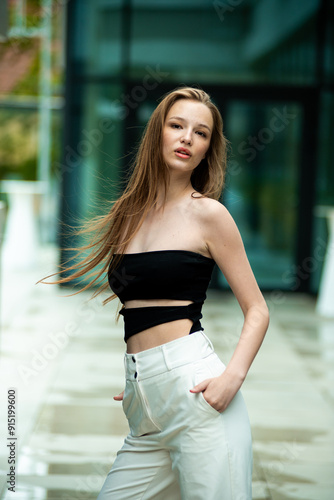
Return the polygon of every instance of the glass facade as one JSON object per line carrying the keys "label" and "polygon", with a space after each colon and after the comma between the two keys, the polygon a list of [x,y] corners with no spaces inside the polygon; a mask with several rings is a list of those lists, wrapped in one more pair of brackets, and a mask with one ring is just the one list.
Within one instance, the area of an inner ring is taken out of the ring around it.
{"label": "glass facade", "polygon": [[299,147],[302,129],[303,111],[301,105],[293,103],[285,104],[278,102],[231,101],[228,105],[226,119],[227,127],[226,132],[231,142],[233,154],[229,167],[228,181],[224,195],[224,203],[238,224],[253,270],[262,286],[268,288],[283,288],[287,285],[282,278],[286,269],[294,265],[296,250],[299,197],[299,166],[301,161]]}
{"label": "glass facade", "polygon": [[[58,219],[57,208],[59,196],[59,180],[57,166],[61,162],[62,151],[64,68],[64,47],[65,9],[58,1],[46,0],[13,0],[1,3],[0,25],[0,201],[4,201],[6,207],[5,244],[9,234],[17,233],[17,228],[10,228],[15,202],[11,190],[15,185],[24,191],[27,182],[43,181],[43,193],[37,188],[34,197],[29,196],[31,217],[35,219],[39,230],[37,243],[54,245],[56,241]],[[21,204],[21,213],[17,220],[22,220],[25,214]],[[12,185],[6,181],[15,181]],[[15,259],[13,254],[12,258],[13,264]]]}
{"label": "glass facade", "polygon": [[[313,251],[316,238],[327,238],[325,221],[314,214],[316,205],[334,204],[333,149],[330,132],[333,120],[333,52],[331,3],[317,0],[236,0],[224,1],[194,0],[108,0],[88,1],[71,0],[67,5],[67,68],[65,138],[63,162],[59,165],[63,193],[62,220],[73,226],[78,218],[98,214],[103,200],[112,201],[120,192],[123,179],[144,127],[158,100],[164,93],[182,84],[200,86],[210,93],[223,115],[225,132],[232,146],[223,201],[236,221],[242,235],[248,256],[259,284],[264,289],[314,291],[318,290],[321,265],[297,283],[296,273]],[[219,288],[227,286],[221,273],[217,271],[214,282]],[[61,239],[61,246],[80,246],[80,241]]]}

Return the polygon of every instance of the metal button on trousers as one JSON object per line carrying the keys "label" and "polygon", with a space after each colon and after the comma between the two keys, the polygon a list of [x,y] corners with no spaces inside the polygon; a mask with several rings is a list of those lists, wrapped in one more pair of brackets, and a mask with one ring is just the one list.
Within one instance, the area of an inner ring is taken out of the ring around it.
{"label": "metal button on trousers", "polygon": [[190,393],[190,389],[203,380],[220,375],[226,368],[214,351],[212,344],[203,331],[198,331],[157,347],[137,353],[133,361],[133,355],[125,353],[124,358],[126,381],[123,403],[123,409],[129,424],[130,431],[118,453],[97,500],[252,500],[252,450],[250,426],[246,406],[239,390],[226,410],[220,413],[207,402],[202,393]]}

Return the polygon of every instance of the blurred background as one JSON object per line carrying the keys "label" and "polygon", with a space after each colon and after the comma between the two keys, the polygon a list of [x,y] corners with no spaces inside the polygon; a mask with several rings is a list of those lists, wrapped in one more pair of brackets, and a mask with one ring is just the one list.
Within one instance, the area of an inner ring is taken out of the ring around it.
{"label": "blurred background", "polygon": [[[34,212],[38,222],[37,235],[39,242],[64,248],[81,244],[58,233],[60,221],[75,227],[79,218],[97,214],[99,201],[115,199],[147,120],[163,94],[181,84],[200,86],[209,92],[223,115],[225,132],[232,146],[223,201],[239,226],[252,267],[262,289],[277,289],[318,293],[323,262],[308,262],[319,244],[322,256],[328,237],[325,208],[334,204],[333,83],[334,79],[333,50],[333,3],[329,0],[244,0],[209,1],[205,0],[69,0],[13,0],[2,3],[0,58],[0,175],[3,180],[1,198],[9,206],[20,191],[22,209],[28,222],[29,207],[23,204],[35,203]],[[227,286],[218,270],[213,285],[219,288]],[[12,242],[10,256],[15,261],[15,246]],[[13,228],[8,229],[8,238],[14,241]]]}
{"label": "blurred background", "polygon": [[[161,95],[180,85],[199,86],[209,93],[223,115],[225,133],[231,144],[223,201],[239,227],[253,271],[272,312],[270,335],[244,389],[253,425],[255,460],[254,499],[332,500],[333,442],[334,268],[334,0],[0,0],[0,208],[1,290],[0,373],[4,387],[17,386],[20,393],[20,463],[22,480],[16,500],[95,498],[127,428],[111,396],[122,391],[122,326],[114,326],[113,316],[96,302],[83,306],[78,296],[63,300],[68,290],[32,285],[72,255],[65,249],[82,245],[81,238],[64,234],[64,224],[75,228],[81,219],[102,213],[104,202],[111,202],[119,195],[141,134]],[[230,352],[240,331],[241,319],[222,273],[215,268],[206,323],[217,350]],[[0,472],[7,471],[5,446],[0,452]],[[73,320],[83,334],[74,337]],[[5,474],[0,481],[5,493]],[[284,358],[284,369],[276,363]],[[8,492],[0,498],[12,498]]]}

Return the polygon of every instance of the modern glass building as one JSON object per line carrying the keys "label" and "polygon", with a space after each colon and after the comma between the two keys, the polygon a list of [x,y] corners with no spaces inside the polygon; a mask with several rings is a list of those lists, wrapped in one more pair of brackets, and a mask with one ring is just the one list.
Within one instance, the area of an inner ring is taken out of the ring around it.
{"label": "modern glass building", "polygon": [[[66,103],[63,160],[56,165],[62,185],[61,220],[73,226],[81,217],[98,213],[100,200],[113,200],[117,195],[144,127],[159,98],[166,92],[182,84],[199,86],[209,92],[223,114],[225,134],[232,144],[225,190],[222,200],[234,218],[240,230],[252,268],[262,289],[317,292],[327,240],[326,220],[320,207],[334,204],[334,164],[333,123],[334,119],[333,2],[315,0],[72,0],[67,5]],[[212,285],[222,288],[227,286],[218,269]],[[80,241],[61,238],[61,247],[80,245]]]}

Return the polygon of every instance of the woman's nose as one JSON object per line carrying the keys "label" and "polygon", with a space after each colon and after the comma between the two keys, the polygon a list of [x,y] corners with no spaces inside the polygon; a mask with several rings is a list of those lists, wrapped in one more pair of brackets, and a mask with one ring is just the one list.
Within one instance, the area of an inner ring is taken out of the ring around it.
{"label": "woman's nose", "polygon": [[192,138],[191,140],[191,135],[190,130],[189,132],[185,132],[181,140],[181,142],[188,143],[186,144],[191,144]]}

